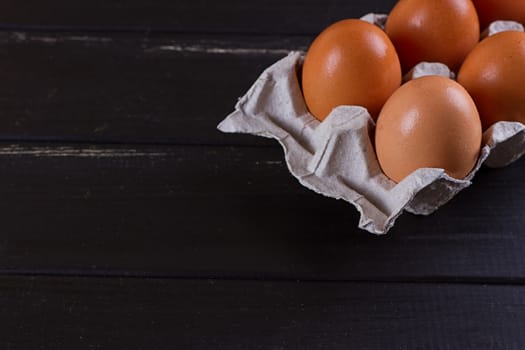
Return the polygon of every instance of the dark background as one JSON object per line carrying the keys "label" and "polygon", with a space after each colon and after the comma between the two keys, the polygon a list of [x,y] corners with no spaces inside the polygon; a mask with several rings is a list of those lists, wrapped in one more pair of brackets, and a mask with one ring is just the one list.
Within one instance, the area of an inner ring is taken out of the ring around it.
{"label": "dark background", "polygon": [[294,49],[306,50],[314,35],[335,20],[360,16],[371,11],[389,12],[395,1],[218,1],[192,0],[6,1],[0,5],[0,349],[525,349],[525,209],[524,160],[500,170],[482,169],[471,186],[431,217],[402,216],[388,236],[376,237],[357,229],[358,213],[350,204],[318,196],[299,185],[288,172],[279,146],[275,142],[245,135],[222,135],[215,128],[264,68]]}

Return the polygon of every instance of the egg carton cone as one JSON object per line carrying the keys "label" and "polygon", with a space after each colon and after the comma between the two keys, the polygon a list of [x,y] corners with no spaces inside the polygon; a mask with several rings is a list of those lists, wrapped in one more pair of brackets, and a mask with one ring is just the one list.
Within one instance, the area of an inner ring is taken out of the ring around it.
{"label": "egg carton cone", "polygon": [[[324,121],[320,122],[310,114],[304,101],[298,77],[303,63],[303,52],[292,52],[287,56],[266,69],[244,96],[239,99],[234,111],[217,126],[220,131],[228,133],[245,133],[275,139],[281,144],[289,171],[304,186],[322,195],[350,202],[360,213],[359,228],[378,235],[386,234],[404,211],[419,215],[429,215],[448,202],[462,190],[470,186],[476,173],[483,164],[493,167],[503,167],[515,161],[525,153],[525,124],[513,122],[501,122],[494,125],[483,134],[483,144],[477,165],[465,179],[460,180],[449,177],[443,169],[429,168],[419,169],[397,184],[389,179],[382,171],[376,157],[371,136],[374,132],[375,123],[366,109],[359,106],[341,106],[334,109]],[[450,77],[452,73],[444,65],[423,63],[414,68],[404,79],[409,79],[425,75],[439,74]],[[379,25],[383,24],[387,16],[371,14],[363,18]]]}

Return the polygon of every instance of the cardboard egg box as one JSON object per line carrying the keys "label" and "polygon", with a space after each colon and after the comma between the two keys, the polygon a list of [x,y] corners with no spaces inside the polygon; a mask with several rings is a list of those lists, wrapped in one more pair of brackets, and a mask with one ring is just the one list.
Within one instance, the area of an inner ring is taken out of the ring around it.
{"label": "cardboard egg box", "polygon": [[[303,52],[292,52],[287,56],[265,70],[244,96],[239,99],[234,111],[217,126],[220,131],[231,133],[245,133],[275,139],[281,144],[289,171],[302,185],[322,195],[350,202],[360,213],[359,227],[374,234],[386,234],[401,214],[406,211],[418,215],[429,215],[451,200],[462,190],[470,186],[475,175],[482,165],[493,167],[503,167],[519,159],[525,152],[525,125],[517,122],[499,122],[484,132],[482,149],[476,166],[465,179],[459,180],[448,176],[443,169],[429,168],[419,169],[397,184],[384,175],[377,161],[371,137],[374,133],[375,123],[365,108],[358,106],[341,106],[334,109],[324,121],[320,122],[309,113],[302,95],[299,77],[304,56]],[[453,78],[453,73],[443,64],[423,62],[418,65],[404,77],[404,81],[423,76],[436,74]],[[514,22],[494,22],[483,35],[491,35],[504,30],[523,30],[523,26]],[[361,18],[382,27],[387,19],[386,15],[370,14]]]}

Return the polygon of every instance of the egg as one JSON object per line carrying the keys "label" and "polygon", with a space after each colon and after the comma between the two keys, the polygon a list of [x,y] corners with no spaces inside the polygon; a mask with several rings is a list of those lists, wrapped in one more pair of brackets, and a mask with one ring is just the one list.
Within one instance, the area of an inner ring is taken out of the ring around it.
{"label": "egg", "polygon": [[440,62],[445,64],[451,69],[455,71],[459,68],[464,59],[479,40],[480,32],[478,17],[474,6],[470,0],[400,0],[391,11],[386,23],[385,30],[395,46],[399,55],[404,73],[408,71],[420,62]]}
{"label": "egg", "polygon": [[525,25],[525,1],[521,0],[472,0],[477,10],[479,17],[482,30],[489,26],[491,22],[498,20],[510,20],[519,22]]}
{"label": "egg", "polygon": [[393,45],[388,37],[379,27],[361,20],[353,19],[347,19],[335,23],[323,31],[312,43],[305,57],[302,72],[302,87],[305,102],[311,114],[321,121],[325,119],[333,109],[341,105],[357,105],[367,108],[372,117],[376,117],[385,101],[401,84],[401,71],[399,59]]}
{"label": "egg", "polygon": [[518,121],[525,124],[525,32],[509,31],[499,33],[485,39],[477,45],[464,62],[458,74],[458,82],[465,87],[474,100],[478,108],[484,129],[499,121]]}
{"label": "egg", "polygon": [[475,104],[465,89],[453,80],[439,76],[426,76],[408,82],[396,91],[383,106],[377,121],[375,143],[377,158],[384,173],[395,182],[399,182],[419,168],[442,168],[451,178],[464,179],[476,165],[480,151],[482,139],[481,123]]}

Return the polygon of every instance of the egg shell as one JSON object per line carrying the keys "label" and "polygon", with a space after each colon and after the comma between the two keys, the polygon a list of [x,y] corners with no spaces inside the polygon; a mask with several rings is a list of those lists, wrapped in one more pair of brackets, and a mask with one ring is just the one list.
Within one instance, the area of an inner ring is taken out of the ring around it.
{"label": "egg shell", "polygon": [[[428,168],[419,169],[397,185],[382,173],[377,160],[371,139],[374,123],[364,108],[339,106],[323,122],[319,122],[307,111],[300,88],[298,72],[302,62],[302,53],[295,51],[264,71],[246,94],[238,100],[235,110],[218,127],[221,131],[245,133],[277,139],[284,149],[284,159],[291,174],[304,186],[322,195],[344,200],[355,206],[360,213],[359,227],[375,234],[385,234],[394,224],[397,218],[405,211],[420,215],[429,215],[445,204],[461,191],[469,186],[477,170],[484,164],[498,167],[510,164],[525,153],[525,125],[514,122],[499,122],[484,133],[484,143],[476,167],[465,179],[459,180],[449,177],[442,169]],[[355,231],[349,227],[349,232]]]}
{"label": "egg shell", "polygon": [[422,168],[442,168],[452,178],[463,179],[472,171],[479,157],[482,139],[481,124],[475,104],[464,88],[452,80],[441,76],[426,76],[408,82],[395,92],[383,107],[377,122],[375,141],[377,157],[383,171],[392,181],[399,182],[416,170]]}
{"label": "egg shell", "polygon": [[525,25],[525,1],[521,0],[472,0],[476,8],[479,17],[481,28],[484,29],[489,26],[491,22],[498,20],[509,20],[519,22]]}
{"label": "egg shell", "polygon": [[309,110],[317,119],[322,120],[335,108],[341,105],[356,105],[366,107],[372,116],[376,117],[387,98],[401,85],[401,71],[399,59],[394,47],[386,34],[378,27],[365,21],[354,19],[349,19],[335,23],[322,32],[313,42],[306,55],[302,72],[302,87],[305,101]]}
{"label": "egg shell", "polygon": [[[294,52],[265,70],[245,95],[238,100],[236,108],[218,127],[221,131],[245,133],[278,139],[284,150],[284,158],[290,172],[303,185],[319,194],[347,201],[355,206],[360,213],[359,227],[375,234],[385,234],[394,224],[398,216],[405,212],[421,215],[429,215],[445,204],[470,184],[482,164],[492,167],[507,166],[525,153],[525,125],[518,122],[498,122],[484,133],[483,147],[475,167],[466,178],[460,180],[449,177],[442,169],[430,168],[419,169],[397,184],[387,178],[379,167],[373,146],[373,132],[375,124],[363,108],[342,106],[333,110],[324,122],[320,122],[307,112],[300,84],[300,75],[304,52]],[[369,14],[363,18],[382,26],[387,16],[380,14]],[[433,70],[422,69],[422,74],[434,74]]]}
{"label": "egg shell", "polygon": [[489,37],[478,44],[465,60],[458,74],[458,82],[465,87],[474,100],[478,108],[484,129],[499,121],[514,121],[525,123],[525,33],[516,31],[505,31]]}
{"label": "egg shell", "polygon": [[456,72],[466,56],[479,40],[480,32],[479,22],[475,8],[470,0],[400,0],[392,10],[386,22],[385,30],[396,48],[402,64],[403,72],[407,72],[418,63],[423,61],[443,63]]}

